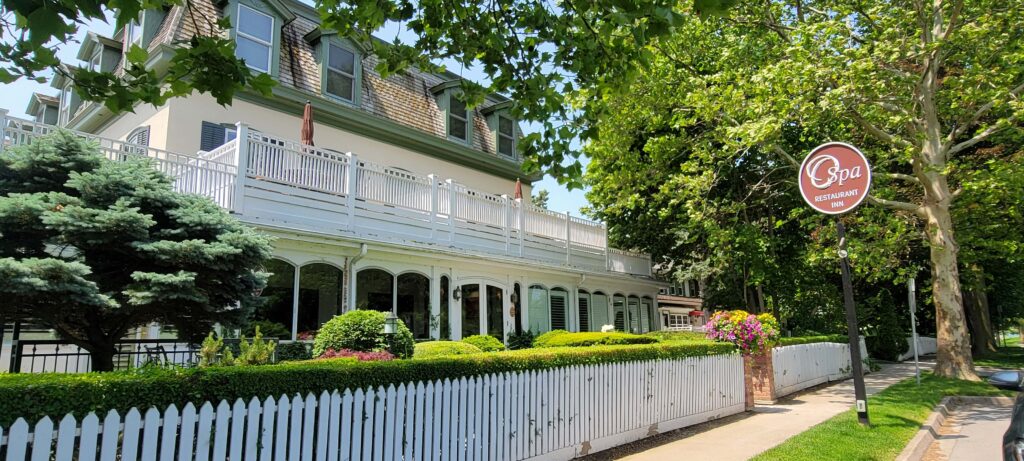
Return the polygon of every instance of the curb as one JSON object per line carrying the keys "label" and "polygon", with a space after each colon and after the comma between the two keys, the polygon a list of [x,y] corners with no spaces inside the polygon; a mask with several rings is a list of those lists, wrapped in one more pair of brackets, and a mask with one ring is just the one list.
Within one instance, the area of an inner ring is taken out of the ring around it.
{"label": "curb", "polygon": [[939,437],[938,428],[943,426],[950,413],[960,406],[967,404],[1013,405],[1015,399],[1003,396],[993,397],[969,396],[949,396],[942,399],[925,421],[917,433],[895,459],[897,461],[914,461],[922,459],[929,447]]}

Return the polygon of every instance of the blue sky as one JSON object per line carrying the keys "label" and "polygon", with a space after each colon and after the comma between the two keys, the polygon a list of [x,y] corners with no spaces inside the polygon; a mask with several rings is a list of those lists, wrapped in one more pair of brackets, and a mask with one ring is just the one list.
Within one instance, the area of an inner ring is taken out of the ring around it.
{"label": "blue sky", "polygon": [[[4,101],[0,107],[9,109],[11,116],[26,117],[24,111],[33,92],[56,95],[57,91],[47,83],[43,84],[23,79],[14,83],[0,86],[0,101]],[[545,176],[542,180],[534,184],[534,190],[547,189],[550,193],[548,207],[555,211],[568,212],[580,217],[580,209],[588,204],[583,191],[579,190],[570,191],[549,176]],[[58,56],[65,62],[77,64],[76,56],[81,39],[88,29],[109,37],[113,32],[113,24],[100,21],[91,21],[81,27],[75,42],[63,45],[58,52]],[[450,71],[470,79],[484,83],[488,82],[487,76],[477,69],[465,68],[456,63],[445,63]],[[398,25],[392,24],[378,32],[381,37],[394,37],[396,32],[401,40],[410,40],[414,37],[407,31],[401,30]],[[523,129],[530,131],[536,128],[527,124]],[[585,164],[589,161],[584,158],[580,160]]]}

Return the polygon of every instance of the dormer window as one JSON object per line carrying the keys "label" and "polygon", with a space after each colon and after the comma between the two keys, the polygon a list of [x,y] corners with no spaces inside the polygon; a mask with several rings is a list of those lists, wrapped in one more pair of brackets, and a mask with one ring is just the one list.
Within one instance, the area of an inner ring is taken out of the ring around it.
{"label": "dormer window", "polygon": [[328,49],[326,63],[326,71],[324,91],[327,94],[352,103],[356,102],[357,60],[356,53],[347,48],[327,42]]}
{"label": "dormer window", "polygon": [[498,115],[497,146],[498,153],[511,158],[515,156],[515,123],[512,118],[504,115]]}
{"label": "dormer window", "polygon": [[274,17],[256,10],[245,5],[239,4],[236,31],[236,56],[244,61],[248,67],[259,72],[270,73],[273,49],[274,31]]}
{"label": "dormer window", "polygon": [[134,45],[141,45],[142,35],[142,27],[137,19],[133,19],[127,26],[126,43],[126,51]]}
{"label": "dormer window", "polygon": [[465,103],[460,100],[454,92],[449,92],[448,95],[447,127],[448,137],[466,142],[469,138],[469,115]]}

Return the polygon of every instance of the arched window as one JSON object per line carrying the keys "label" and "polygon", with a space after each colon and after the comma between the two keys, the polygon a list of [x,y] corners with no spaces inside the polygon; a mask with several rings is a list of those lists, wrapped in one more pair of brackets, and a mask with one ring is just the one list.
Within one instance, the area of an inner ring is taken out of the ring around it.
{"label": "arched window", "polygon": [[561,288],[553,288],[550,294],[550,326],[552,330],[568,330],[567,318],[568,292]]}
{"label": "arched window", "polygon": [[536,334],[551,331],[548,305],[548,290],[539,285],[532,285],[529,289],[529,299],[528,303],[529,309],[529,330]]}
{"label": "arched window", "polygon": [[297,333],[310,332],[318,330],[320,326],[335,316],[341,314],[343,274],[341,270],[332,265],[321,263],[315,263],[300,267],[300,285],[297,327]]}
{"label": "arched window", "polygon": [[578,295],[578,305],[579,331],[584,332],[592,331],[590,311],[591,301],[591,295],[587,292],[583,290],[579,290]]}
{"label": "arched window", "polygon": [[139,145],[144,146],[149,146],[150,128],[149,126],[145,126],[134,129],[126,138],[125,142]]}
{"label": "arched window", "polygon": [[[293,308],[295,267],[291,264],[282,260],[274,258],[267,261],[262,269],[269,274],[266,287],[261,291],[260,296],[263,301],[254,314],[254,321],[267,321],[279,324],[281,330],[291,332],[292,326]],[[291,339],[290,332],[286,337],[281,339]]]}
{"label": "arched window", "polygon": [[368,309],[389,312],[393,310],[394,278],[390,273],[380,269],[365,269],[358,272],[356,282],[356,309]]}
{"label": "arched window", "polygon": [[630,296],[627,303],[628,309],[628,314],[629,332],[634,333],[641,333],[641,324],[639,302],[639,298],[635,296]]}
{"label": "arched window", "polygon": [[397,281],[398,286],[397,309],[397,315],[412,332],[415,339],[430,339],[430,281],[426,276],[416,273],[406,273],[398,276]]}
{"label": "arched window", "polygon": [[589,313],[592,329],[595,331],[600,331],[603,326],[611,323],[610,320],[608,310],[609,306],[608,302],[608,298],[603,292],[596,292],[590,295],[590,300]]}
{"label": "arched window", "polygon": [[439,319],[440,335],[440,339],[447,340],[451,338],[451,332],[449,316],[450,300],[450,282],[449,277],[446,275],[441,277],[440,284],[440,314]]}
{"label": "arched window", "polygon": [[616,294],[613,298],[613,305],[614,325],[616,331],[624,332],[627,331],[627,322],[625,298],[622,294]]}

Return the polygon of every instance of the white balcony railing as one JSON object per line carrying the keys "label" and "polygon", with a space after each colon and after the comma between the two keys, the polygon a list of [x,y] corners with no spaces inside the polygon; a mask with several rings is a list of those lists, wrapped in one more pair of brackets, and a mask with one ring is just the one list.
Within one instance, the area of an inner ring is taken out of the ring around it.
{"label": "white balcony railing", "polygon": [[[542,209],[509,197],[472,190],[450,179],[443,180],[434,175],[421,175],[360,160],[356,155],[310,146],[252,131],[240,122],[236,139],[210,152],[185,155],[82,133],[75,133],[97,143],[106,157],[119,161],[134,156],[152,159],[156,168],[174,177],[176,190],[207,196],[223,207],[253,220],[285,221],[292,225],[442,245],[484,254],[494,254],[559,263],[576,267],[649,276],[652,267],[649,256],[608,248],[606,226],[582,218]],[[51,126],[7,116],[1,110],[2,146],[25,144],[55,129]]]}

